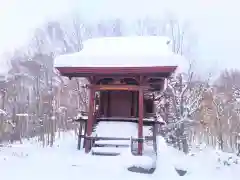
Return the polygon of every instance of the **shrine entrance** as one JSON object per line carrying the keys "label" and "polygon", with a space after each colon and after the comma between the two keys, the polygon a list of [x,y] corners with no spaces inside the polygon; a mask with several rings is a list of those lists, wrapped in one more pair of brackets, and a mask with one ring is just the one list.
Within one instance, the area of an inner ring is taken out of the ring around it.
{"label": "shrine entrance", "polygon": [[[157,121],[154,110],[154,93],[164,90],[166,81],[177,68],[177,62],[183,58],[175,54],[168,48],[169,39],[165,37],[109,37],[107,38],[99,38],[88,40],[83,45],[83,50],[74,54],[58,56],[55,60],[55,66],[62,75],[70,78],[75,77],[82,77],[87,79],[89,83],[87,87],[89,91],[89,102],[87,116],[86,118],[79,118],[79,122],[84,122],[86,126],[84,134],[79,131],[79,141],[84,138],[84,147],[86,153],[93,151],[93,148],[99,150],[99,147],[117,147],[116,151],[120,146],[127,147],[126,144],[117,143],[115,142],[128,141],[137,142],[137,154],[142,156],[144,141],[150,140],[154,142],[154,146],[156,146],[156,134],[154,129],[159,122]],[[142,134],[144,126],[151,126],[151,136]],[[116,121],[121,121],[121,124],[114,126],[107,126],[112,122],[116,123]],[[136,131],[136,133],[128,133],[127,129]],[[135,124],[131,128],[124,125],[129,124]],[[102,128],[101,124],[108,125]],[[103,121],[107,123],[98,123]],[[105,134],[111,132],[113,134]]]}

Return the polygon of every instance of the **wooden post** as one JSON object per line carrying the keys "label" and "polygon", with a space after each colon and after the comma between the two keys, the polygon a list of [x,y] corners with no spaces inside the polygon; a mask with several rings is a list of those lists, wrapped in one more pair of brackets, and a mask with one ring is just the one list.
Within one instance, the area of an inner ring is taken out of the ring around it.
{"label": "wooden post", "polygon": [[79,127],[78,138],[78,142],[77,149],[80,150],[81,148],[81,140],[82,136],[81,138],[83,125],[81,121],[79,123]]}
{"label": "wooden post", "polygon": [[[86,137],[87,127],[87,121],[85,121],[84,124],[84,137]],[[86,145],[86,139],[84,139],[83,146],[84,149]]]}
{"label": "wooden post", "polygon": [[139,137],[138,146],[138,154],[141,155],[142,155],[143,147],[143,115],[144,111],[143,113],[144,108],[143,103],[144,98],[143,95],[143,90],[141,87],[139,90],[139,112],[138,110],[139,114],[138,129],[138,139]]}
{"label": "wooden post", "polygon": [[154,123],[152,129],[153,127],[153,147],[154,151],[156,154],[157,156],[157,138],[156,140],[157,136],[157,120],[155,119]]}
{"label": "wooden post", "polygon": [[86,138],[85,151],[86,153],[90,152],[91,148],[91,139],[88,138],[92,135],[93,124],[94,118],[93,114],[94,112],[94,103],[95,91],[91,85],[90,90],[89,105],[88,119],[87,122],[87,137],[84,138]]}

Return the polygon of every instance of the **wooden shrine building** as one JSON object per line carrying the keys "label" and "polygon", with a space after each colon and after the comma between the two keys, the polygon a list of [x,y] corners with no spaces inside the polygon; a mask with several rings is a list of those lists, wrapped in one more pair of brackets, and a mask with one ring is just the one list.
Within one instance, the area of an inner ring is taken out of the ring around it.
{"label": "wooden shrine building", "polygon": [[[143,139],[143,126],[144,120],[154,116],[154,98],[150,93],[163,90],[166,83],[166,79],[176,70],[178,62],[182,60],[180,56],[176,55],[170,50],[168,37],[142,37],[112,37],[91,39],[83,43],[83,50],[79,52],[72,54],[61,55],[55,59],[55,68],[57,68],[62,76],[66,76],[70,78],[75,77],[83,77],[87,79],[89,83],[87,87],[89,90],[89,104],[86,137],[85,151],[89,152],[91,148],[91,138],[94,124],[96,120],[104,119],[111,121],[117,120],[126,121],[132,120],[138,122],[138,140]],[[143,144],[140,140],[138,143],[138,153],[142,155]]]}

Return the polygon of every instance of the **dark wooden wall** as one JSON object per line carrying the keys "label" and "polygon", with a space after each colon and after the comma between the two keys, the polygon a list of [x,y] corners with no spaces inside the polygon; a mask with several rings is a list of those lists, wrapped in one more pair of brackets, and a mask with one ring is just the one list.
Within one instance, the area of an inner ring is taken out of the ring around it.
{"label": "dark wooden wall", "polygon": [[[102,91],[100,94],[100,116],[105,117],[138,117],[138,92],[128,91]],[[152,105],[151,101],[147,100],[144,100],[144,117],[147,112],[153,108]]]}

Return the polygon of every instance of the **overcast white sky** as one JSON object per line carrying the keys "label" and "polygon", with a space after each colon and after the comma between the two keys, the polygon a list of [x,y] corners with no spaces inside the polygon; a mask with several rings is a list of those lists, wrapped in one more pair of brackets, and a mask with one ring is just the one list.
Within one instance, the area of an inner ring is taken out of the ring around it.
{"label": "overcast white sky", "polygon": [[165,12],[169,11],[173,12],[183,19],[188,19],[191,23],[191,25],[197,35],[198,41],[198,58],[205,64],[209,64],[209,67],[216,69],[218,67],[240,67],[239,55],[240,49],[240,13],[239,9],[240,5],[240,1],[236,0],[0,0],[0,52],[1,53],[7,50],[12,49],[24,43],[33,29],[45,21],[50,18],[56,18],[72,11],[76,11],[80,12],[82,18],[94,21],[101,18],[107,18],[115,16],[126,19],[132,19],[146,16],[146,15],[155,17],[160,16]]}

